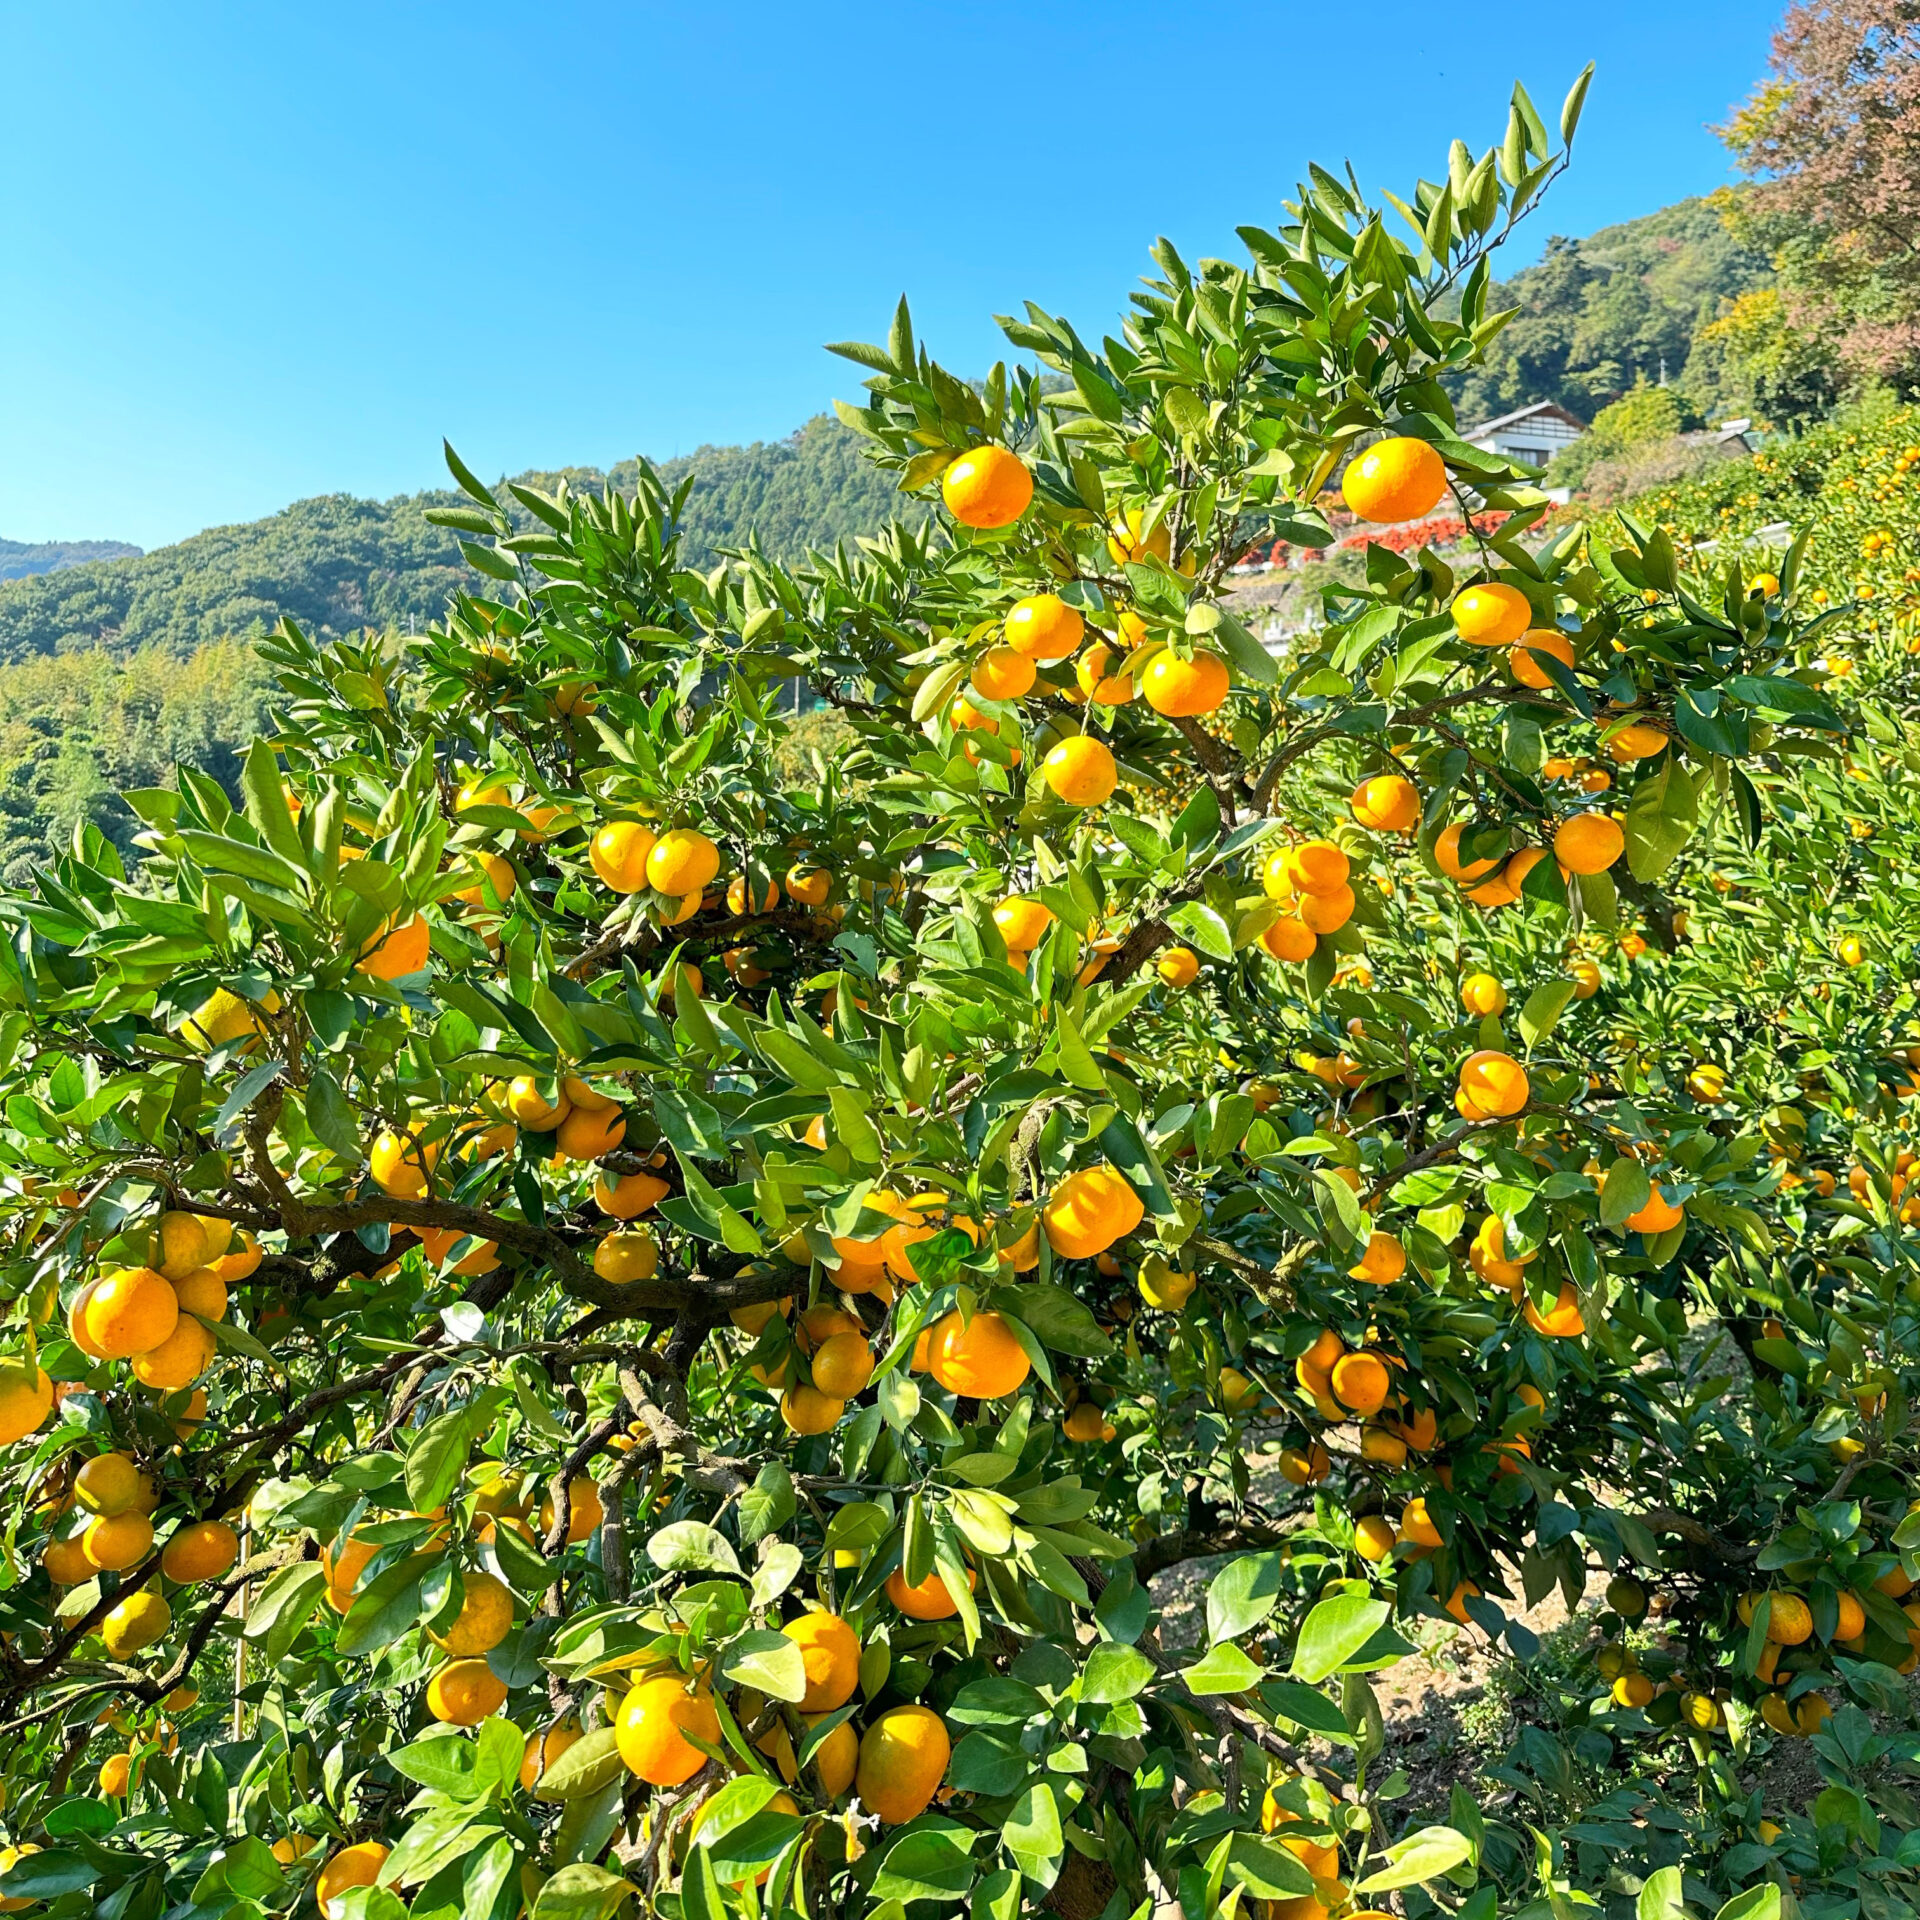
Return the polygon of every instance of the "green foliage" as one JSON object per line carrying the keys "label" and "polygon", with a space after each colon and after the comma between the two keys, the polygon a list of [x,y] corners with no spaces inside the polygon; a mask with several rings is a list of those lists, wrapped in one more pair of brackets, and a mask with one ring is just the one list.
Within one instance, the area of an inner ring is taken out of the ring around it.
{"label": "green foliage", "polygon": [[155,646],[121,656],[97,649],[0,666],[0,876],[13,885],[24,884],[29,863],[44,862],[70,845],[75,825],[95,824],[125,853],[140,823],[117,797],[123,789],[172,784],[176,766],[193,767],[235,793],[240,758],[266,722],[271,673],[250,646],[223,639],[193,651],[184,659]]}
{"label": "green foliage", "polygon": [[1555,486],[1579,486],[1596,464],[1675,437],[1690,423],[1680,396],[1670,388],[1651,385],[1642,380],[1620,398],[1599,411],[1583,439],[1557,453],[1546,478]]}
{"label": "green foliage", "polygon": [[[458,502],[431,509],[484,583],[399,645],[274,630],[274,729],[219,783],[137,792],[139,867],[91,828],[30,887],[0,893],[0,1421],[0,1727],[9,1896],[42,1899],[48,1918],[308,1911],[319,1859],[369,1847],[341,1913],[412,1919],[907,1913],[1303,1915],[1355,1898],[1429,1917],[1779,1920],[1797,1884],[1814,1912],[1915,1908],[1911,1584],[1920,1264],[1900,1159],[1919,1085],[1911,697],[1896,679],[1853,699],[1795,547],[1772,574],[1632,519],[1551,529],[1531,477],[1462,442],[1443,381],[1489,345],[1487,252],[1566,163],[1585,76],[1551,133],[1518,88],[1502,143],[1377,208],[1321,168],[1238,264],[1154,247],[1155,273],[1103,344],[1033,305],[1003,329],[1047,369],[960,380],[919,345],[904,301],[843,418],[930,512],[850,552],[684,565],[686,482],[490,491],[450,452]],[[1603,1572],[1633,1615],[1553,1667],[1555,1726],[1525,1729],[1489,1793],[1410,1817],[1373,1677],[1446,1621],[1531,1657],[1526,1610]],[[1502,514],[1459,565],[1375,548],[1288,659],[1267,656],[1221,604],[1247,544],[1324,530],[1315,502],[1353,443],[1386,434],[1394,461]],[[1165,1650],[1151,1576],[1216,1555],[1203,1648]],[[144,1507],[169,1546],[189,1521],[245,1522],[244,1560],[206,1580],[150,1551]],[[1527,678],[1468,631],[1489,601],[1568,642]],[[1821,1787],[1769,1800],[1751,1766],[1802,1738]],[[991,691],[1034,629],[1088,642]],[[1076,703],[1077,667],[1148,697]],[[792,714],[796,679],[834,714]]]}

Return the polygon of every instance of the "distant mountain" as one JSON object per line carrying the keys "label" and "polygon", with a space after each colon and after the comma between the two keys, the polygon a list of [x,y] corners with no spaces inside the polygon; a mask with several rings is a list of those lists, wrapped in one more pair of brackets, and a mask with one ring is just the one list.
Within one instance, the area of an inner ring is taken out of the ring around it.
{"label": "distant mountain", "polygon": [[[474,582],[452,535],[426,520],[427,509],[462,497],[436,490],[375,503],[339,493],[302,500],[261,521],[216,528],[143,556],[85,563],[0,585],[0,663],[99,645],[121,654],[156,645],[184,656],[216,639],[264,630],[286,613],[320,636],[362,627],[423,626],[441,614],[452,591]],[[683,523],[683,551],[690,565],[708,567],[718,549],[756,533],[767,552],[782,559],[884,526],[890,512],[920,510],[897,496],[891,477],[859,457],[859,438],[824,414],[784,441],[702,449],[661,465],[668,482],[696,475]],[[600,486],[607,477],[591,467],[564,470],[574,487]],[[625,461],[611,470],[614,483],[631,486],[637,465]],[[518,475],[526,483],[551,487],[559,473]]]}
{"label": "distant mountain", "polygon": [[81,541],[26,543],[0,539],[0,583],[59,571],[89,562],[141,557],[142,548],[114,541]]}

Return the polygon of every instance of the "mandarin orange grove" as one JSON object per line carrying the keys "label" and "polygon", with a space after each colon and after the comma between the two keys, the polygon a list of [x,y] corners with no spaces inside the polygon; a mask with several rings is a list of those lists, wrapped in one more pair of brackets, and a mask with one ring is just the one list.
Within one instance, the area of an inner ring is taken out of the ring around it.
{"label": "mandarin orange grove", "polygon": [[[1381,211],[1322,169],[1237,265],[1153,249],[1157,272],[1100,347],[1037,308],[1003,325],[1027,369],[961,380],[916,344],[904,303],[849,421],[932,516],[786,570],[747,546],[703,577],[676,562],[677,496],[491,491],[449,456],[470,504],[442,512],[483,581],[419,641],[270,639],[285,698],[231,798],[203,776],[127,796],[145,826],[132,872],[93,828],[29,891],[4,897],[4,1571],[0,1573],[0,1907],[52,1916],[932,1916],[1362,1916],[1907,1914],[1917,1878],[1911,1413],[1919,1281],[1902,1193],[1916,1026],[1894,848],[1920,772],[1899,711],[1858,682],[1830,700],[1795,589],[1801,551],[1692,555],[1629,522],[1528,540],[1546,506],[1523,473],[1460,441],[1445,386],[1494,336],[1488,254],[1566,162],[1585,77],[1551,133],[1520,90],[1503,143]],[[1387,549],[1278,657],[1223,605],[1230,566],[1256,541],[1323,543],[1329,482],[1366,522],[1498,515],[1465,570]],[[1450,1644],[1531,1662],[1545,1704],[1478,1780],[1414,1777],[1370,1676]],[[846,750],[795,771],[794,682],[843,715]],[[1523,1617],[1558,1589],[1578,1619],[1551,1668]]]}

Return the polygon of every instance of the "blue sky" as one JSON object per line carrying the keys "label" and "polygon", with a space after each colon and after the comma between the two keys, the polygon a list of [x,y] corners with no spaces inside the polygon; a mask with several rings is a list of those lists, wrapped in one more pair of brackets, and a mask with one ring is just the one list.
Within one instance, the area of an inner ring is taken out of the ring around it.
{"label": "blue sky", "polygon": [[1422,5],[1012,4],[559,4],[130,4],[0,0],[9,76],[0,128],[0,536],[164,542],[325,490],[381,496],[439,483],[442,433],[484,474],[783,435],[859,380],[820,343],[880,336],[903,289],[924,338],[955,369],[983,370],[1000,344],[990,318],[1030,297],[1097,334],[1111,322],[1160,232],[1191,254],[1237,251],[1236,223],[1271,224],[1305,161],[1352,159],[1370,188],[1437,173],[1455,132],[1478,150],[1500,137],[1511,79],[1522,77],[1550,119],[1582,63],[1600,62],[1573,169],[1506,261],[1520,265],[1552,231],[1579,233],[1721,183],[1726,159],[1708,129],[1761,73],[1778,0],[1646,0],[1472,12]]}

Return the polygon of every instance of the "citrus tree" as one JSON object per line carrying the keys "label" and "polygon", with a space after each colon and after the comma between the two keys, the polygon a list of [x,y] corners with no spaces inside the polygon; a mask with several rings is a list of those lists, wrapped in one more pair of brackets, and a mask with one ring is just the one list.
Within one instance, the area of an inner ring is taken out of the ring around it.
{"label": "citrus tree", "polygon": [[[678,494],[493,493],[448,453],[470,505],[443,513],[485,582],[422,640],[318,647],[285,624],[266,646],[283,695],[232,796],[200,775],[137,794],[138,867],[89,829],[30,892],[3,898],[5,1265],[2,1899],[51,1915],[537,1916],[976,1913],[1337,1915],[1778,1902],[1792,1872],[1897,1902],[1907,1581],[1912,1261],[1900,1232],[1904,920],[1846,932],[1794,863],[1823,846],[1878,900],[1900,876],[1859,862],[1844,807],[1897,819],[1910,763],[1891,742],[1849,761],[1855,716],[1814,685],[1796,570],[1688,574],[1663,531],[1536,535],[1545,500],[1456,430],[1445,387],[1490,341],[1488,252],[1565,163],[1585,78],[1550,132],[1519,89],[1503,144],[1378,213],[1353,180],[1319,170],[1242,266],[1155,249],[1156,274],[1099,349],[1038,309],[1004,326],[1030,367],[970,385],[929,358],[902,307],[849,420],[935,517],[788,570],[747,548],[704,576],[677,565]],[[1371,1678],[1436,1629],[1535,1656],[1528,1606],[1593,1589],[1600,1636],[1564,1673],[1563,1734],[1515,1751],[1501,1804],[1410,1802]],[[1326,539],[1315,502],[1331,479],[1368,522],[1493,516],[1469,569],[1381,547],[1315,631],[1272,653],[1225,604],[1230,566],[1256,542]],[[1805,1736],[1831,1776],[1816,1802],[1763,1821],[1754,1765]],[[795,690],[838,710],[841,746],[791,777]],[[1204,1632],[1175,1633],[1165,1580],[1205,1561]]]}

